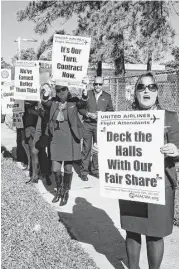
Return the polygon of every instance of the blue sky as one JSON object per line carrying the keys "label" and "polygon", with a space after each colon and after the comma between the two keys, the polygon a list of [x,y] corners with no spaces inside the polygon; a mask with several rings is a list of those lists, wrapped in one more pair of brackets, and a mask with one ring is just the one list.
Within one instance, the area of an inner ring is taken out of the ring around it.
{"label": "blue sky", "polygon": [[[44,39],[47,40],[50,35],[54,33],[55,30],[66,29],[70,33],[76,26],[76,17],[73,18],[62,27],[60,19],[55,21],[51,28],[49,29],[48,33],[42,36],[35,34],[34,30],[33,30],[35,26],[33,22],[29,21],[18,22],[16,18],[16,12],[22,9],[27,5],[28,1],[2,1],[1,4],[1,55],[7,62],[11,62],[11,58],[17,53],[17,45],[14,41],[17,37],[28,38],[34,38],[38,40],[38,43],[21,42],[21,49],[24,49],[32,47],[36,50],[40,43],[40,41]],[[179,16],[172,10],[172,16],[170,16],[170,21],[177,34],[175,38],[175,45],[179,46]],[[177,10],[179,14],[179,4]],[[170,55],[168,55],[167,58],[170,59]]]}
{"label": "blue sky", "polygon": [[36,50],[39,46],[40,43],[43,39],[48,40],[49,36],[53,34],[55,30],[66,29],[70,33],[76,27],[77,23],[75,17],[65,24],[61,26],[61,19],[55,21],[51,28],[50,27],[48,33],[43,35],[35,34],[34,29],[35,25],[33,22],[26,20],[22,22],[18,22],[16,18],[16,14],[18,10],[24,9],[29,1],[2,1],[1,4],[1,55],[7,62],[11,62],[11,58],[17,53],[17,43],[14,42],[18,37],[27,38],[29,39],[34,38],[39,41],[36,43],[25,42],[21,42],[21,49],[24,49],[32,47]]}

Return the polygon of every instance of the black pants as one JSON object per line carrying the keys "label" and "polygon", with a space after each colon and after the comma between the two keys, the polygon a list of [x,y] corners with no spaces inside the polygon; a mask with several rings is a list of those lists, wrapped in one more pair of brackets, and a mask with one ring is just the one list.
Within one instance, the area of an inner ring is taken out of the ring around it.
{"label": "black pants", "polygon": [[96,154],[92,156],[94,157],[91,163],[91,155],[92,143],[97,143],[97,124],[95,123],[90,123],[84,122],[84,132],[83,141],[82,156],[81,175],[87,175],[89,172],[89,168],[91,171],[91,173],[96,174],[99,172],[98,169],[98,159]]}
{"label": "black pants", "polygon": [[[51,165],[50,150],[50,146],[48,147],[43,147],[39,148],[39,155],[38,153],[40,167],[41,173],[48,176],[51,174]],[[47,153],[46,151],[47,148]]]}
{"label": "black pants", "polygon": [[26,153],[22,145],[22,140],[26,139],[25,138],[24,129],[22,128],[17,128],[16,131],[17,137],[16,135],[17,149],[17,161],[22,162],[25,164],[28,164],[28,161]]}

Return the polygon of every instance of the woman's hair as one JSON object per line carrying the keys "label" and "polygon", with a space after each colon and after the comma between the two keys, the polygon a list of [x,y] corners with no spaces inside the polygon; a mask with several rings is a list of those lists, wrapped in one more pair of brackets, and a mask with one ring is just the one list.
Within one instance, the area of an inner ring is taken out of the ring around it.
{"label": "woman's hair", "polygon": [[[139,109],[139,103],[137,99],[136,93],[138,84],[140,83],[142,78],[145,77],[151,77],[156,85],[156,81],[152,73],[148,72],[148,73],[143,74],[139,76],[135,85],[134,95],[134,99],[132,104],[132,108],[135,109]],[[155,104],[158,105],[159,105],[159,103],[158,96],[157,96]]]}

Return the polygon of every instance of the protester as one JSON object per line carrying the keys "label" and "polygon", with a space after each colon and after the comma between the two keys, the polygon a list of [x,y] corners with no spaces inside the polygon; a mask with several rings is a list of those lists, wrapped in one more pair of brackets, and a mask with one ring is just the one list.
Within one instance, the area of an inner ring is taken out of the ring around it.
{"label": "protester", "polygon": [[[174,213],[174,196],[176,184],[176,178],[175,161],[179,160],[179,124],[177,118],[177,114],[169,111],[165,111],[165,133],[164,138],[165,144],[161,149],[161,153],[165,155],[165,205],[151,204],[139,202],[119,200],[121,220],[121,227],[126,230],[127,235],[126,238],[126,246],[130,269],[138,269],[139,267],[140,252],[141,246],[141,235],[146,235],[147,252],[149,267],[151,269],[159,269],[163,258],[164,248],[164,244],[163,237],[164,237],[172,233]],[[158,99],[158,87],[152,74],[148,73],[140,76],[135,86],[135,96],[133,106],[134,110],[154,110],[161,109]],[[155,156],[155,148],[154,151]]]}
{"label": "protester", "polygon": [[[83,146],[82,151],[82,164],[80,176],[83,181],[87,181],[88,179],[87,175],[89,174],[89,168],[91,155],[92,141],[93,139],[93,143],[97,143],[97,112],[100,111],[113,111],[113,107],[111,98],[110,94],[106,93],[103,89],[103,78],[101,77],[96,77],[93,86],[94,86],[93,90],[89,90],[88,92],[89,98],[87,102],[86,107],[85,109],[80,109],[79,111],[82,116],[83,114],[84,126]],[[90,171],[92,175],[98,178],[99,177],[98,162],[97,156],[95,153],[93,156],[91,167],[91,171]]]}
{"label": "protester", "polygon": [[[25,132],[24,128],[17,128],[17,149],[19,144],[20,144],[20,145],[19,149],[18,148],[17,151],[18,154],[18,150],[20,151],[20,154],[18,155],[22,155],[20,159],[22,160],[21,163],[24,170],[29,170],[30,174],[31,177],[30,167],[31,162],[30,151],[28,144],[26,142],[25,136]],[[26,160],[27,158],[27,162]]]}
{"label": "protester", "polygon": [[[51,140],[50,149],[51,153],[52,167],[55,177],[57,187],[57,191],[55,196],[52,202],[58,202],[61,197],[60,206],[64,206],[67,202],[69,197],[69,191],[71,187],[72,177],[72,169],[73,161],[80,160],[81,158],[81,139],[83,135],[83,127],[78,115],[78,109],[84,107],[84,104],[88,97],[86,89],[83,91],[82,100],[80,100],[76,97],[72,98],[70,93],[68,87],[64,86],[56,85],[56,100],[52,102],[50,113],[49,126],[49,132],[51,136]],[[63,160],[64,162],[64,178],[62,175],[61,169]]]}
{"label": "protester", "polygon": [[5,121],[5,119],[6,115],[4,114],[2,114],[2,108],[1,111],[1,123],[4,123]]}
{"label": "protester", "polygon": [[45,176],[46,182],[47,185],[51,185],[50,175],[51,173],[51,167],[50,146],[50,142],[49,138],[50,137],[45,134],[46,131],[50,113],[50,105],[52,104],[53,92],[52,88],[49,83],[44,83],[41,87],[41,102],[38,107],[39,115],[36,127],[36,130],[33,141],[33,154],[38,155],[39,159],[40,168],[41,174]]}
{"label": "protester", "polygon": [[27,143],[30,156],[30,180],[26,183],[30,182],[34,182],[34,183],[38,182],[38,156],[33,153],[33,141],[35,133],[36,126],[38,117],[38,103],[33,101],[25,101],[25,111],[23,116],[24,134],[24,140],[26,145]]}

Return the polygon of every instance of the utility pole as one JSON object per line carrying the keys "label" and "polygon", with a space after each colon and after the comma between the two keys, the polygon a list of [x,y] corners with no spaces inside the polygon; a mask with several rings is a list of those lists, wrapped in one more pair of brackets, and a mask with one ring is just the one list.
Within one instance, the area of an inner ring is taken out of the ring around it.
{"label": "utility pole", "polygon": [[13,41],[18,43],[18,60],[21,60],[21,41],[28,42],[37,42],[37,40],[33,39],[27,39],[19,37],[18,36],[17,40]]}

